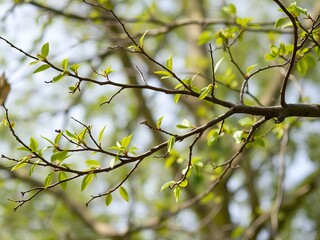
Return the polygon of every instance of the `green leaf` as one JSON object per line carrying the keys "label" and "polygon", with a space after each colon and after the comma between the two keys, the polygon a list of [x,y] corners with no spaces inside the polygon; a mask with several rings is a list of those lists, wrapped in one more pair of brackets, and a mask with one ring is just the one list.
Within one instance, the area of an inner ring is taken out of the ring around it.
{"label": "green leaf", "polygon": [[122,139],[120,143],[121,143],[121,145],[124,149],[128,149],[127,148],[129,145],[131,141],[132,135],[133,134],[131,134],[127,136]]}
{"label": "green leaf", "polygon": [[230,3],[229,4],[230,13],[234,14],[235,16],[236,12],[236,8],[234,4]]}
{"label": "green leaf", "polygon": [[234,141],[238,144],[242,142],[246,139],[247,135],[248,134],[244,131],[239,130],[237,131],[233,134],[233,137]]}
{"label": "green leaf", "polygon": [[44,183],[44,187],[45,189],[48,188],[48,187],[51,183],[53,178],[54,172],[50,172],[52,173],[49,173],[45,179]]}
{"label": "green leaf", "polygon": [[143,49],[144,44],[144,40],[145,36],[149,30],[146,30],[145,32],[141,37],[139,41],[140,45],[140,48]]}
{"label": "green leaf", "polygon": [[249,74],[253,68],[257,66],[259,64],[254,64],[249,66],[248,66],[246,70],[246,75],[250,75]]}
{"label": "green leaf", "polygon": [[222,7],[222,11],[228,14],[235,15],[236,13],[236,8],[234,4],[230,3],[229,2],[228,6],[224,6]]}
{"label": "green leaf", "polygon": [[166,66],[171,72],[172,70],[172,56],[170,53],[170,55],[166,60]]}
{"label": "green leaf", "polygon": [[36,162],[33,164],[32,165],[30,168],[29,173],[30,178],[31,177],[34,171],[35,167],[38,163],[39,162]]}
{"label": "green leaf", "polygon": [[107,67],[103,72],[103,75],[107,76],[111,73],[115,71],[112,69],[112,66]]}
{"label": "green leaf", "polygon": [[[67,176],[65,172],[61,171],[60,171],[58,175],[58,181],[63,181],[68,178],[67,177]],[[65,190],[66,190],[67,185],[67,181],[63,182],[62,182],[59,184],[62,189]]]}
{"label": "green leaf", "polygon": [[215,141],[219,139],[220,136],[219,133],[220,130],[218,129],[213,129],[208,133],[207,138],[207,143],[209,146],[215,142]]}
{"label": "green leaf", "polygon": [[42,138],[49,142],[52,146],[56,146],[54,142],[47,138],[43,136],[41,136]]}
{"label": "green leaf", "polygon": [[112,203],[113,197],[112,199],[112,194],[110,193],[108,194],[107,194],[105,198],[105,202],[106,206],[108,206]]}
{"label": "green leaf", "polygon": [[56,76],[51,80],[53,83],[57,82],[61,80],[65,77],[64,73],[61,73]]}
{"label": "green leaf", "polygon": [[236,21],[236,23],[240,25],[244,28],[248,25],[249,22],[251,22],[252,18],[237,18]]}
{"label": "green leaf", "polygon": [[82,191],[87,188],[88,185],[92,182],[93,178],[93,174],[92,172],[88,174],[83,178],[81,186],[81,191]]}
{"label": "green leaf", "polygon": [[73,72],[77,75],[78,73],[78,69],[80,66],[80,64],[74,64],[70,66],[70,70]]}
{"label": "green leaf", "polygon": [[61,65],[62,63],[63,72],[65,72],[67,70],[68,66],[68,58],[64,58],[66,59],[63,59]]}
{"label": "green leaf", "polygon": [[128,46],[128,49],[132,50],[130,51],[140,52],[141,52],[141,51],[140,47],[135,45],[130,45],[132,46]]}
{"label": "green leaf", "polygon": [[67,130],[65,130],[66,135],[69,139],[77,142],[78,140],[75,134],[74,134]]}
{"label": "green leaf", "polygon": [[80,144],[81,143],[85,142],[83,141],[88,130],[85,126],[82,131],[78,134],[77,134],[76,138],[77,136],[77,140]]}
{"label": "green leaf", "polygon": [[133,146],[134,147],[132,147],[127,151],[130,153],[134,155],[136,155],[136,150],[138,150],[138,148]]}
{"label": "green leaf", "polygon": [[211,92],[213,88],[213,85],[211,84],[209,85],[208,86],[201,89],[201,93],[199,97],[200,101],[201,100],[207,97]]}
{"label": "green leaf", "polygon": [[29,148],[22,146],[24,147],[20,147],[16,149],[20,151],[33,152],[29,150],[31,149],[27,149]]}
{"label": "green leaf", "polygon": [[101,147],[102,139],[103,135],[106,127],[106,124],[100,131],[98,137],[98,143]]}
{"label": "green leaf", "polygon": [[32,65],[34,65],[38,63],[42,61],[40,60],[35,60],[37,61],[33,61],[29,63],[30,67]]}
{"label": "green leaf", "polygon": [[199,176],[200,176],[200,169],[202,166],[198,164],[193,164],[192,166],[196,175]]}
{"label": "green leaf", "polygon": [[50,162],[58,161],[60,163],[64,160],[68,158],[71,155],[68,155],[68,151],[66,150],[62,150],[64,151],[59,151],[55,153],[52,155],[50,160],[52,161]]}
{"label": "green leaf", "polygon": [[30,140],[30,142],[29,147],[30,147],[32,151],[36,152],[38,149],[38,143],[35,139],[31,137]]}
{"label": "green leaf", "polygon": [[168,148],[167,152],[170,153],[171,152],[173,147],[175,143],[175,136],[171,136],[168,141]]}
{"label": "green leaf", "polygon": [[36,73],[44,71],[49,68],[50,68],[50,65],[46,64],[44,64],[42,65],[35,70],[34,71],[33,73]]}
{"label": "green leaf", "polygon": [[48,56],[49,52],[49,43],[48,42],[44,44],[41,49],[41,53],[42,57],[46,58]]}
{"label": "green leaf", "polygon": [[117,155],[115,158],[112,158],[109,164],[111,168],[113,168],[116,162],[119,158]]}
{"label": "green leaf", "polygon": [[162,185],[160,192],[161,190],[161,192],[165,189],[169,187],[173,186],[173,184],[177,182],[174,181],[170,181]]}
{"label": "green leaf", "polygon": [[224,59],[224,57],[223,57],[215,64],[214,69],[214,74],[215,72],[216,74],[217,70]]}
{"label": "green leaf", "polygon": [[284,24],[281,28],[282,29],[286,28],[287,27],[292,27],[293,25],[291,21],[288,21],[288,22]]}
{"label": "green leaf", "polygon": [[178,202],[181,195],[182,191],[181,187],[177,186],[176,186],[174,190],[174,193],[175,201]]}
{"label": "green leaf", "polygon": [[254,120],[250,117],[243,117],[245,118],[241,118],[238,122],[241,126],[252,126],[254,124]]}
{"label": "green leaf", "polygon": [[86,160],[85,163],[87,166],[95,169],[98,168],[100,168],[100,162],[96,160],[88,159],[90,160]]}
{"label": "green leaf", "polygon": [[57,145],[58,145],[62,135],[62,132],[59,132],[55,138],[54,142],[56,146]]}
{"label": "green leaf", "polygon": [[190,123],[187,119],[184,119],[181,124],[176,125],[177,128],[186,129],[191,128],[195,128],[195,126]]}
{"label": "green leaf", "polygon": [[128,202],[129,200],[129,196],[127,190],[123,187],[122,186],[119,188],[119,192],[121,196],[124,200]]}
{"label": "green leaf", "polygon": [[174,103],[178,103],[178,102],[180,98],[181,94],[175,94],[174,97]]}
{"label": "green leaf", "polygon": [[21,168],[27,164],[28,163],[26,163],[29,158],[27,155],[26,157],[24,157],[13,167],[12,167],[11,171],[14,171],[20,168]]}
{"label": "green leaf", "polygon": [[159,129],[161,128],[162,121],[164,116],[162,116],[157,120],[156,124],[156,128]]}
{"label": "green leaf", "polygon": [[178,185],[183,188],[187,186],[188,185],[188,181],[189,180],[185,179]]}
{"label": "green leaf", "polygon": [[265,143],[263,139],[261,138],[254,138],[254,142],[253,142],[255,146],[259,146],[264,147],[265,145]]}
{"label": "green leaf", "polygon": [[278,28],[286,22],[289,18],[287,17],[283,17],[285,18],[280,18],[276,21],[274,26],[276,27],[274,28]]}
{"label": "green leaf", "polygon": [[164,75],[160,78],[162,79],[166,79],[173,76],[170,72],[162,70],[158,71],[156,71],[153,73],[160,75]]}

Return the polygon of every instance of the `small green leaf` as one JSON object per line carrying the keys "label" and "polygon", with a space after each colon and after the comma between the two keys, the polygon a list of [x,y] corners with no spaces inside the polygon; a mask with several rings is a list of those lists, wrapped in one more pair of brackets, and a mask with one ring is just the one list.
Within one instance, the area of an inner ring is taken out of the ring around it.
{"label": "small green leaf", "polygon": [[128,202],[129,200],[129,196],[127,190],[123,187],[122,186],[119,188],[119,192],[121,196],[124,200]]}
{"label": "small green leaf", "polygon": [[100,146],[102,142],[102,138],[106,127],[106,124],[100,131],[98,137],[98,143]]}
{"label": "small green leaf", "polygon": [[246,139],[247,135],[248,134],[244,131],[239,130],[237,131],[233,134],[233,137],[234,141],[238,144],[242,142]]}
{"label": "small green leaf", "polygon": [[224,59],[224,57],[223,57],[215,64],[214,69],[214,73],[216,73],[220,65]]}
{"label": "small green leaf", "polygon": [[148,30],[145,31],[145,32],[141,37],[139,41],[141,49],[143,49],[144,44],[144,40],[146,33],[147,35]]}
{"label": "small green leaf", "polygon": [[255,147],[256,145],[259,146],[264,147],[265,145],[265,143],[263,139],[261,138],[255,138],[253,144],[254,142]]}
{"label": "small green leaf", "polygon": [[77,75],[78,73],[78,69],[80,66],[80,64],[74,64],[70,66],[70,70],[73,72]]}
{"label": "small green leaf", "polygon": [[49,185],[51,184],[53,177],[54,172],[50,172],[52,173],[49,173],[45,179],[44,183],[44,187],[45,189],[48,188]]}
{"label": "small green leaf", "polygon": [[54,82],[52,83],[57,82],[61,80],[65,77],[64,73],[61,73],[59,74],[52,79],[51,82]]}
{"label": "small green leaf", "polygon": [[181,94],[175,94],[174,97],[174,103],[178,103],[178,102],[180,98]]}
{"label": "small green leaf", "polygon": [[85,163],[87,166],[95,169],[98,168],[100,168],[100,164],[99,161],[90,159],[88,160],[86,160]]}
{"label": "small green leaf", "polygon": [[170,55],[166,60],[166,64],[167,70],[168,68],[171,72],[172,70],[172,56],[170,53]]}
{"label": "small green leaf", "polygon": [[44,71],[49,68],[50,68],[50,65],[46,64],[44,64],[42,65],[35,70],[34,71],[33,73],[36,73]]}
{"label": "small green leaf", "polygon": [[207,138],[207,142],[208,146],[209,146],[215,142],[215,141],[219,139],[220,136],[219,133],[220,130],[218,129],[213,129],[208,133]]}
{"label": "small green leaf", "polygon": [[112,158],[109,164],[111,168],[113,168],[116,162],[119,158],[117,155],[115,158]]}
{"label": "small green leaf", "polygon": [[171,136],[168,141],[168,148],[167,152],[170,153],[172,150],[175,143],[175,139],[176,141],[175,136]]}
{"label": "small green leaf", "polygon": [[62,63],[63,72],[65,72],[67,70],[68,66],[68,58],[64,58],[66,59],[63,59],[61,65]]}
{"label": "small green leaf", "polygon": [[107,194],[105,198],[105,202],[106,206],[108,206],[112,203],[113,197],[112,199],[112,194],[110,193],[108,194]]}
{"label": "small green leaf", "polygon": [[37,162],[36,162],[33,164],[32,165],[30,168],[29,173],[30,178],[31,177],[34,171],[35,167],[37,164]]}
{"label": "small green leaf", "polygon": [[40,136],[47,141],[53,146],[55,146],[54,142],[47,138],[43,136]]}
{"label": "small green leaf", "polygon": [[157,120],[156,124],[156,128],[159,129],[161,128],[162,121],[164,116],[162,116]]}
{"label": "small green leaf", "polygon": [[185,179],[178,185],[183,188],[187,186],[188,185],[188,181],[189,180]]}
{"label": "small green leaf", "polygon": [[250,117],[243,117],[245,118],[241,118],[238,122],[241,126],[252,126],[254,124],[254,120]]}
{"label": "small green leaf", "polygon": [[285,18],[279,18],[275,23],[275,28],[278,28],[286,22],[289,18],[287,17],[283,17]]}
{"label": "small green leaf", "polygon": [[201,93],[199,97],[200,101],[201,100],[207,97],[211,92],[213,88],[213,85],[211,84],[209,85],[208,86],[201,89]]}
{"label": "small green leaf", "polygon": [[38,150],[38,143],[35,139],[31,137],[30,139],[30,143],[29,147],[30,147],[33,152],[34,150],[34,152]]}
{"label": "small green leaf", "polygon": [[182,191],[181,187],[177,186],[176,186],[174,190],[174,193],[175,201],[178,202],[181,195]]}
{"label": "small green leaf", "polygon": [[292,27],[293,25],[291,21],[288,21],[288,22],[283,25],[282,25],[281,29],[283,29],[287,27]]}
{"label": "small green leaf", "polygon": [[106,76],[107,76],[111,73],[115,71],[112,69],[112,66],[110,66],[108,67],[103,71],[103,75]]}
{"label": "small green leaf", "polygon": [[57,145],[58,145],[62,135],[62,132],[59,132],[55,138],[54,142],[56,146]]}
{"label": "small green leaf", "polygon": [[162,70],[158,71],[156,71],[153,73],[160,75],[164,75],[160,78],[162,79],[166,79],[172,77],[172,74],[170,72]]}
{"label": "small green leaf", "polygon": [[65,130],[66,135],[69,139],[77,142],[77,138],[76,135],[67,130]]}
{"label": "small green leaf", "polygon": [[92,172],[88,174],[83,178],[81,186],[81,191],[82,191],[87,188],[88,185],[92,182],[93,178],[93,174]]}
{"label": "small green leaf", "polygon": [[173,186],[173,184],[177,182],[174,181],[170,181],[162,185],[160,192],[161,190],[161,192],[165,189],[169,187]]}
{"label": "small green leaf", "polygon": [[191,128],[195,128],[195,126],[190,123],[187,119],[184,119],[181,124],[176,125],[177,128],[186,129]]}
{"label": "small green leaf", "polygon": [[251,23],[252,18],[237,18],[236,21],[236,23],[240,25],[244,28],[249,24],[250,21]]}
{"label": "small green leaf", "polygon": [[122,139],[120,143],[121,143],[121,145],[124,149],[128,149],[127,148],[129,145],[131,141],[132,135],[133,134],[131,134],[127,136]]}
{"label": "small green leaf", "polygon": [[246,75],[248,75],[254,67],[255,67],[259,64],[255,64],[248,66],[246,70]]}
{"label": "small green leaf", "polygon": [[42,57],[46,58],[48,56],[49,52],[49,43],[48,42],[44,44],[41,49],[41,53]]}
{"label": "small green leaf", "polygon": [[20,151],[33,152],[31,151],[30,150],[30,149],[26,147],[22,146],[24,147],[20,147],[16,149]]}
{"label": "small green leaf", "polygon": [[27,155],[26,157],[24,157],[13,167],[12,167],[11,171],[14,171],[20,168],[21,168],[26,165],[26,163],[29,158]]}
{"label": "small green leaf", "polygon": [[59,151],[55,153],[52,155],[50,160],[52,161],[50,162],[58,161],[58,163],[60,163],[64,160],[68,158],[71,155],[68,155],[68,151],[66,150],[62,150],[64,151]]}
{"label": "small green leaf", "polygon": [[135,52],[141,52],[141,51],[140,47],[135,45],[130,45],[132,46],[128,46],[128,49]]}
{"label": "small green leaf", "polygon": [[30,65],[34,65],[42,61],[40,60],[35,60],[37,61],[33,61],[28,64]]}
{"label": "small green leaf", "polygon": [[234,4],[230,3],[229,4],[230,13],[234,14],[235,16],[236,12],[236,8]]}
{"label": "small green leaf", "polygon": [[[65,190],[66,190],[67,185],[67,181],[66,181],[63,180],[67,179],[67,176],[65,172],[61,171],[60,171],[58,175],[58,182],[59,180],[61,183],[59,184],[62,189]],[[64,182],[61,182],[61,181],[65,181]]]}

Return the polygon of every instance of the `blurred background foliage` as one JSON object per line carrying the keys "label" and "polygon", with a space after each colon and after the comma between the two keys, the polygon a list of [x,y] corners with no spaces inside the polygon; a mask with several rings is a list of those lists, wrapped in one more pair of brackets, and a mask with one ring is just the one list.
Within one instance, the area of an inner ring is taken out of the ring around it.
{"label": "blurred background foliage", "polygon": [[[106,207],[103,199],[97,199],[86,208],[85,204],[92,195],[96,195],[117,184],[128,173],[128,166],[108,174],[100,174],[85,191],[80,192],[80,181],[69,182],[66,192],[60,188],[50,189],[12,213],[16,204],[8,199],[16,200],[21,198],[20,192],[43,184],[43,180],[50,169],[35,172],[32,177],[28,177],[28,169],[24,168],[11,172],[12,162],[2,158],[0,164],[1,171],[0,188],[1,238],[6,239],[212,239],[271,239],[274,235],[281,239],[319,239],[320,220],[319,163],[319,123],[314,119],[287,119],[283,124],[275,125],[271,119],[259,132],[263,140],[261,146],[251,147],[243,152],[232,175],[224,177],[215,190],[199,203],[177,213],[173,212],[176,208],[207,189],[220,170],[213,167],[229,159],[238,148],[231,135],[237,130],[249,130],[248,126],[238,121],[245,116],[237,116],[227,120],[224,127],[225,136],[209,145],[205,135],[195,148],[195,156],[204,164],[200,175],[192,174],[178,204],[170,190],[159,191],[164,182],[178,179],[186,165],[190,140],[178,144],[168,158],[147,158],[125,184],[131,199],[128,204],[115,193],[112,205]],[[81,131],[82,127],[70,117],[92,126],[96,137],[102,127],[107,125],[104,142],[109,146],[132,132],[134,145],[142,152],[155,145],[167,140],[167,136],[155,132],[140,124],[143,120],[153,124],[164,115],[162,128],[170,132],[184,132],[175,127],[186,118],[196,127],[207,122],[222,113],[224,109],[189,98],[181,98],[178,104],[174,104],[172,96],[147,91],[125,90],[109,104],[102,104],[109,100],[118,89],[110,86],[101,86],[90,83],[83,84],[80,92],[71,95],[68,88],[77,82],[68,77],[54,84],[47,84],[57,73],[53,70],[32,74],[36,67],[29,66],[30,60],[1,41],[0,71],[6,73],[12,89],[6,104],[18,135],[28,143],[30,135],[39,140],[39,144],[43,147],[47,144],[40,136],[55,138],[55,129]],[[144,43],[145,50],[158,61],[164,63],[167,56],[172,55],[174,72],[184,78],[196,75],[195,84],[200,88],[211,83],[211,66],[208,43],[218,46],[216,35],[220,30],[232,31],[234,18],[252,18],[251,23],[260,24],[261,29],[247,31],[232,48],[235,60],[242,70],[255,63],[260,67],[270,64],[265,57],[270,51],[270,44],[291,43],[290,30],[277,31],[274,27],[275,20],[284,16],[273,1],[219,1],[207,0],[119,1],[99,0],[100,4],[114,11],[137,41],[148,28]],[[120,50],[129,46],[130,41],[119,24],[109,13],[78,0],[44,1],[5,1],[0,1],[1,35],[28,53],[35,55],[45,42],[50,42],[50,60],[58,64],[66,57],[70,63],[80,63],[79,75],[98,78],[93,69],[99,71],[110,66],[115,70],[110,76],[113,80],[130,84],[142,83],[142,78],[135,66],[140,69],[148,83],[173,89],[176,84],[169,79],[161,80],[153,72],[160,69],[143,56]],[[282,74],[277,69],[269,69],[258,74],[250,80],[250,95],[246,95],[245,100],[247,104],[256,104],[255,98],[264,105],[277,105]],[[213,53],[216,61],[225,57],[217,73],[218,85],[216,92],[219,98],[237,103],[242,77],[221,48]],[[303,77],[295,70],[287,95],[290,102],[319,102],[319,68],[311,66]],[[270,216],[276,200],[281,157],[285,157],[284,198],[280,208],[277,232],[272,234]],[[0,153],[6,156],[22,157],[23,153],[16,150],[19,145],[5,126],[0,126]],[[100,154],[93,155],[89,152],[73,155],[69,162],[80,167],[84,167],[84,160],[93,158],[99,160],[102,166],[108,166],[110,158]],[[315,16],[319,15],[319,1],[297,1],[297,5],[307,9]],[[187,24],[190,19],[205,20],[211,23]],[[229,3],[233,3],[236,8],[236,15],[231,12]],[[216,126],[212,133],[218,132],[220,126]],[[255,121],[250,117],[246,121]],[[253,225],[260,220],[260,225]]]}

